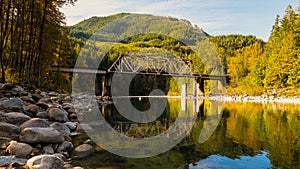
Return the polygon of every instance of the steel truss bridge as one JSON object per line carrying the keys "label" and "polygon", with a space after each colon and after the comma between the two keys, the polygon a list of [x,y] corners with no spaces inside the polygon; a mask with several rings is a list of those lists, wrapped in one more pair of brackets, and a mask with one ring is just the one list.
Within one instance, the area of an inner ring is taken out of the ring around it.
{"label": "steel truss bridge", "polygon": [[203,74],[193,73],[193,66],[192,61],[188,60],[183,60],[178,58],[164,57],[165,58],[151,56],[129,55],[120,55],[115,61],[108,69],[100,69],[94,70],[96,69],[80,68],[65,68],[53,67],[51,71],[80,74],[100,74],[105,75],[104,86],[106,91],[104,95],[110,96],[111,85],[112,77],[114,73],[128,74],[145,75],[165,76],[195,78],[199,85],[199,89],[204,93],[204,80],[219,80],[224,87],[229,80],[228,76],[214,75]]}

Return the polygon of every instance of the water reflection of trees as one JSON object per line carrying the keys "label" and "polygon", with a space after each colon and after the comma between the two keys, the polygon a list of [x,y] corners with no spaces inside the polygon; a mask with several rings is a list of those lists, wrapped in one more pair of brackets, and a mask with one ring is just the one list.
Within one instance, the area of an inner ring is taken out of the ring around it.
{"label": "water reflection of trees", "polygon": [[299,140],[300,138],[300,112],[299,114],[300,106],[284,104],[265,104],[265,105],[254,103],[241,104],[235,103],[227,104],[226,108],[230,112],[230,116],[226,119],[227,127],[226,135],[235,140],[239,144],[252,148],[254,152],[262,150],[268,151],[271,162],[275,167],[288,168],[299,168],[300,166],[299,152],[300,144]]}
{"label": "water reflection of trees", "polygon": [[[108,166],[115,163],[115,161],[123,161],[120,165],[124,168],[128,167],[131,168],[186,168],[190,164],[206,158],[212,155],[217,154],[234,159],[244,156],[255,156],[261,153],[262,150],[268,152],[268,157],[274,167],[287,168],[300,168],[299,152],[300,146],[300,106],[292,105],[269,104],[245,103],[226,103],[221,119],[217,128],[209,139],[203,143],[199,143],[199,137],[209,110],[211,106],[210,102],[205,100],[204,109],[199,108],[199,115],[191,133],[175,147],[171,150],[161,155],[145,159],[131,159],[110,155],[110,164],[103,164],[101,159],[107,158],[107,153],[102,152],[96,155],[99,162],[98,166]],[[123,125],[110,124],[120,131],[126,132],[130,135],[137,137],[143,137],[139,133],[145,132],[145,136],[155,135],[164,132],[173,123],[177,116],[180,110],[180,102],[174,102],[168,105],[166,112],[169,113],[162,116],[156,121],[150,124],[139,124],[138,127],[143,132],[131,133],[131,129],[137,128],[136,124],[126,123],[126,119],[123,119],[118,116],[111,116],[113,122],[122,121]]]}

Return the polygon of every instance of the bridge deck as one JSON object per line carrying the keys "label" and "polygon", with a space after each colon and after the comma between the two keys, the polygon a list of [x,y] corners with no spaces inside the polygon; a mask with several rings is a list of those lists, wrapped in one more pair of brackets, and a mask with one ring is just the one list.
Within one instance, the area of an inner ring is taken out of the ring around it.
{"label": "bridge deck", "polygon": [[[170,74],[166,73],[150,72],[149,71],[133,72],[126,72],[114,71],[110,71],[109,73],[116,73],[127,74],[146,75],[167,76],[178,77],[196,78],[200,78],[204,80],[224,80],[228,79],[228,76],[214,75],[209,75],[203,74],[205,75],[195,74],[186,74],[174,73]],[[107,70],[100,70],[84,68],[62,68],[54,67],[50,69],[53,71],[55,71],[67,73],[71,73],[88,74],[100,74],[104,75],[108,73],[108,72]]]}

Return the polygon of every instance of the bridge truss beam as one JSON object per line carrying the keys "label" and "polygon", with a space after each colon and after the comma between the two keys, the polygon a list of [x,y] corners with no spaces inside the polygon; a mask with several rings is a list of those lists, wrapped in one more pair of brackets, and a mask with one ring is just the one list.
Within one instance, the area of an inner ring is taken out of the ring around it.
{"label": "bridge truss beam", "polygon": [[147,56],[126,55],[122,55],[114,62],[108,70],[108,72],[114,72],[134,74],[158,75],[180,76],[185,77],[199,77],[199,75],[197,75],[193,74],[191,61],[182,61],[181,59],[175,58],[162,58]]}

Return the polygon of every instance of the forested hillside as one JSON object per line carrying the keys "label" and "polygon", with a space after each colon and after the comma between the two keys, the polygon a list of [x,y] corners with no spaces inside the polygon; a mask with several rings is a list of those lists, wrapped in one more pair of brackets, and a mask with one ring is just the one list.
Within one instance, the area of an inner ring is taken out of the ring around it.
{"label": "forested hillside", "polygon": [[[212,36],[206,33],[210,41],[215,47],[223,64],[225,73],[230,76],[230,82],[228,85],[228,93],[242,95],[246,94],[251,95],[272,94],[275,90],[287,93],[280,93],[278,94],[296,95],[298,91],[297,88],[299,84],[299,53],[299,11],[293,10],[291,6],[286,9],[286,14],[281,19],[278,15],[275,22],[268,43],[251,35],[246,36],[240,35],[232,35]],[[145,48],[164,48],[169,51],[173,51],[176,55],[186,59],[197,60],[199,69],[203,72],[205,72],[203,65],[185,46],[177,41],[166,38],[160,38],[156,35],[140,35],[123,41],[117,46],[112,49],[109,54],[112,62],[118,55],[131,53]],[[97,18],[95,17],[84,21],[72,27],[71,29],[77,42],[83,42],[100,27],[107,23],[109,19],[114,19],[128,14],[119,14],[108,17]],[[197,27],[191,25],[188,21],[182,20],[187,26],[203,31]],[[98,40],[109,41],[109,37],[100,36]],[[176,30],[173,34],[182,34],[182,30]]]}
{"label": "forested hillside", "polygon": [[[138,20],[127,20],[138,25],[146,25],[145,29],[168,32],[169,37],[162,34],[138,34],[134,36],[126,36],[139,31],[140,27],[133,25],[120,27],[115,30],[97,31],[117,19],[130,16],[132,14],[124,13],[103,17],[93,17],[70,27],[66,27],[63,22],[65,17],[59,10],[63,5],[74,4],[75,0],[61,1],[49,0],[49,2],[36,0],[25,1],[1,0],[0,40],[0,54],[1,80],[23,84],[28,84],[51,89],[70,89],[71,80],[70,75],[54,72],[49,69],[53,66],[64,67],[73,67],[77,58],[86,42],[92,36],[96,47],[102,46],[112,42],[119,41],[105,55],[107,62],[100,63],[100,67],[105,68],[109,67],[119,55],[136,53],[140,51],[153,53],[154,49],[164,50],[175,56],[185,60],[192,60],[198,72],[205,73],[214,72],[213,64],[215,60],[208,58],[198,58],[201,49],[197,49],[204,36],[208,38],[218,55],[223,65],[224,73],[230,77],[230,82],[227,87],[228,94],[249,95],[275,94],[282,95],[296,95],[300,93],[299,87],[300,83],[300,15],[299,10],[294,10],[291,6],[287,7],[285,15],[281,17],[277,16],[270,34],[269,40],[266,42],[251,35],[229,35],[211,36],[196,25],[192,25],[188,20],[168,17],[154,17],[151,21],[144,19],[150,15],[141,15]],[[215,55],[213,51],[206,56]],[[204,67],[209,63],[213,65],[210,67]],[[96,63],[92,58],[89,63]],[[174,92],[180,89],[174,88]]]}

